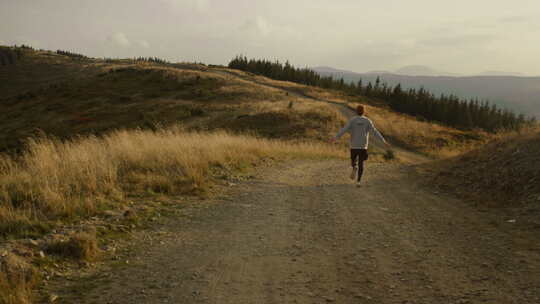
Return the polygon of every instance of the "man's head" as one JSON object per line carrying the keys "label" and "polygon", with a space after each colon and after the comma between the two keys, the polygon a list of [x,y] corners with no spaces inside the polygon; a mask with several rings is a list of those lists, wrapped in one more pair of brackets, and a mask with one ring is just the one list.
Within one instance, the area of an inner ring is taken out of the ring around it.
{"label": "man's head", "polygon": [[357,110],[357,114],[361,116],[365,113],[365,109],[363,105],[358,105],[356,109]]}

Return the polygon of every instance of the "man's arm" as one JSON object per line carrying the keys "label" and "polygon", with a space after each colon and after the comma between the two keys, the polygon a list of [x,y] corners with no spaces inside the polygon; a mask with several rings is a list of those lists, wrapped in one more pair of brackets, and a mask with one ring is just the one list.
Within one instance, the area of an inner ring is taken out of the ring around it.
{"label": "man's arm", "polygon": [[353,120],[349,120],[345,126],[337,133],[335,137],[330,140],[335,141],[336,141],[348,131],[349,131],[351,125],[351,121]]}
{"label": "man's arm", "polygon": [[370,121],[370,129],[369,131],[383,143],[388,146],[389,145],[388,143],[382,135],[376,128],[373,123],[373,122]]}

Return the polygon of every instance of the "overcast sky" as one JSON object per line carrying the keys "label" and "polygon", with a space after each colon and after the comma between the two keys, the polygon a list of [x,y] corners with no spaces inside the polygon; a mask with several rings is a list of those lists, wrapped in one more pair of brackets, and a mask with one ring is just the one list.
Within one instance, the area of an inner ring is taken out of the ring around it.
{"label": "overcast sky", "polygon": [[39,48],[72,50],[96,57],[156,56],[175,61],[194,61],[208,63],[225,64],[237,54],[260,58],[287,60],[298,66],[329,66],[361,72],[372,70],[392,70],[408,65],[426,65],[438,70],[455,73],[470,74],[491,70],[540,75],[540,1],[536,0],[382,0],[127,0],[0,0],[0,44],[29,44]]}

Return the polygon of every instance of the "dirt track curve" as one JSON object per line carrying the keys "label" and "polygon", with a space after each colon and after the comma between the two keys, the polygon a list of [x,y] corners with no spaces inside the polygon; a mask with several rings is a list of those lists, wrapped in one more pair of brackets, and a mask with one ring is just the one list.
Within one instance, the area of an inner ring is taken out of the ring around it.
{"label": "dirt track curve", "polygon": [[[347,177],[349,171],[346,161],[329,160],[325,161],[295,161],[260,170],[253,179],[232,186],[226,196],[213,202],[183,208],[184,216],[171,218],[156,231],[136,234],[136,244],[129,257],[129,265],[104,271],[77,295],[60,293],[60,299],[66,303],[379,303],[540,303],[540,260],[537,244],[521,242],[505,219],[475,209],[451,197],[431,192],[425,185],[419,184],[410,166],[386,163],[368,163],[364,187],[356,189]],[[76,280],[63,286],[62,290],[69,290],[69,284],[77,284]]]}

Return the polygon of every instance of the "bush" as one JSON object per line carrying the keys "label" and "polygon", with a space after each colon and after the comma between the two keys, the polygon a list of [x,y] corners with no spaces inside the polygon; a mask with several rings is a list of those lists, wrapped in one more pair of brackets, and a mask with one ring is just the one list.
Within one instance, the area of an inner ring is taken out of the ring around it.
{"label": "bush", "polygon": [[384,159],[387,160],[392,160],[396,158],[395,153],[393,150],[387,150],[385,154],[384,155]]}
{"label": "bush", "polygon": [[99,249],[97,245],[97,242],[95,233],[80,232],[73,235],[67,240],[60,240],[54,241],[46,247],[46,252],[52,254],[58,255],[63,257],[75,259],[75,260],[90,261],[94,260],[99,254]]}

